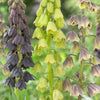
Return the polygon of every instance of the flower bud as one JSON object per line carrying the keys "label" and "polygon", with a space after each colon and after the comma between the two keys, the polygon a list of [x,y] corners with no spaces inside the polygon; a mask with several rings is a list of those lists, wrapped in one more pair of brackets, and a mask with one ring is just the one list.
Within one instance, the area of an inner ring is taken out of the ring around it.
{"label": "flower bud", "polygon": [[70,80],[66,80],[66,78],[63,83],[63,90],[66,91],[70,91],[71,87],[71,83]]}
{"label": "flower bud", "polygon": [[63,65],[64,68],[67,67],[70,69],[73,67],[74,67],[74,63],[72,57],[67,57],[64,62]]}
{"label": "flower bud", "polygon": [[46,29],[47,33],[55,34],[57,31],[56,24],[55,26],[54,22],[49,22],[47,26],[47,31]]}
{"label": "flower bud", "polygon": [[47,5],[47,0],[42,0],[41,2],[41,6],[44,7]]}
{"label": "flower bud", "polygon": [[64,34],[61,30],[59,30],[55,33],[57,34],[54,34],[54,36],[53,40],[55,41],[59,41],[63,39],[67,39],[66,38]]}
{"label": "flower bud", "polygon": [[100,65],[99,64],[92,67],[92,76],[94,77],[95,76],[100,77]]}
{"label": "flower bud", "polygon": [[54,47],[59,48],[64,48],[65,50],[66,42],[63,38],[62,40],[60,40],[56,42],[56,46]]}
{"label": "flower bud", "polygon": [[43,27],[43,26],[47,26],[48,22],[48,15],[46,14],[42,14],[40,17],[39,21],[38,22],[38,26]]}
{"label": "flower bud", "polygon": [[77,42],[81,41],[80,40],[76,32],[72,31],[71,31],[67,34],[66,39],[66,41],[70,40],[72,42],[76,41]]}
{"label": "flower bud", "polygon": [[100,49],[100,38],[98,37],[97,36],[94,40],[94,45],[93,49],[95,50],[96,49]]}
{"label": "flower bud", "polygon": [[92,26],[92,24],[87,17],[82,17],[80,22],[78,26],[79,29],[84,28],[84,29],[87,28],[91,28]]}
{"label": "flower bud", "polygon": [[53,3],[49,2],[47,4],[47,9],[49,13],[53,13]]}
{"label": "flower bud", "polygon": [[63,17],[63,15],[60,9],[56,8],[54,12],[54,18],[55,20],[60,19],[64,18]]}
{"label": "flower bud", "polygon": [[59,28],[63,28],[65,25],[66,24],[64,19],[63,18],[61,19],[57,19],[56,22],[56,26]]}
{"label": "flower bud", "polygon": [[48,86],[47,80],[45,78],[41,77],[39,80],[39,82],[36,88],[38,90],[43,93],[44,91],[45,93],[46,89]]}
{"label": "flower bud", "polygon": [[100,93],[100,86],[96,84],[91,83],[89,84],[88,85],[88,91],[90,96],[92,97],[96,95],[98,93]]}
{"label": "flower bud", "polygon": [[33,69],[35,73],[42,73],[43,71],[43,66],[39,63],[37,63],[35,64]]}
{"label": "flower bud", "polygon": [[48,54],[45,59],[44,63],[47,64],[55,64],[56,62],[53,54]]}
{"label": "flower bud", "polygon": [[40,48],[44,49],[48,47],[47,42],[45,39],[40,39],[38,44],[38,48]]}
{"label": "flower bud", "polygon": [[53,92],[53,100],[64,100],[63,94],[58,90],[56,88]]}
{"label": "flower bud", "polygon": [[34,38],[41,39],[43,36],[42,32],[43,34],[43,30],[40,28],[36,28],[35,30],[32,38]]}
{"label": "flower bud", "polygon": [[71,53],[80,52],[81,49],[79,43],[78,42],[74,42],[72,48],[71,49]]}
{"label": "flower bud", "polygon": [[79,86],[75,84],[76,85],[72,85],[71,88],[70,95],[72,96],[79,97],[77,96],[82,95],[82,90]]}
{"label": "flower bud", "polygon": [[65,74],[65,72],[64,68],[60,66],[56,66],[55,71],[55,76],[58,76],[59,77]]}
{"label": "flower bud", "polygon": [[81,53],[80,51],[79,59],[80,61],[84,60],[88,60],[93,57],[91,53],[85,48],[81,48]]}
{"label": "flower bud", "polygon": [[43,14],[43,12],[44,8],[40,6],[40,7],[37,11],[36,15],[38,16],[42,16],[40,15]]}
{"label": "flower bud", "polygon": [[68,24],[69,25],[75,26],[75,25],[79,24],[79,20],[77,16],[73,15],[75,16],[73,16],[69,19]]}
{"label": "flower bud", "polygon": [[60,8],[61,6],[61,1],[59,0],[55,0],[55,4],[54,2],[55,6],[55,8]]}

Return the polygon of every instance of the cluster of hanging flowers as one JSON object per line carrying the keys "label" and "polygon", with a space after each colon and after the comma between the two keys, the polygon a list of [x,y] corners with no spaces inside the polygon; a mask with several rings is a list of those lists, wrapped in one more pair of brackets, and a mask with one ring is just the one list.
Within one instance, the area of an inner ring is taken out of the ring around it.
{"label": "cluster of hanging flowers", "polygon": [[[73,47],[72,45],[71,51],[72,55],[71,53],[65,60],[63,64],[64,69],[65,68],[67,67],[71,69],[73,66],[74,68],[74,64],[73,57],[71,57],[77,53],[75,52],[79,52],[80,53],[79,56],[79,60],[82,64],[83,61],[90,60],[90,58],[92,62],[99,62],[97,61],[98,59],[93,56],[88,50],[85,46],[85,37],[88,35],[94,34],[93,33],[91,30],[92,24],[87,17],[86,18],[83,12],[81,13],[83,14],[81,20],[78,19],[78,16],[75,15],[70,18],[68,22],[68,26],[69,25],[73,26],[78,25],[78,30],[79,28],[80,32],[79,36],[78,35],[75,31],[71,31],[67,34],[66,38],[66,42],[67,41],[73,42]],[[76,72],[75,78],[76,77],[76,82],[77,80],[79,81],[75,83],[79,83],[80,84],[77,84],[71,85],[71,81],[70,80],[66,78],[63,83],[63,90],[66,91],[70,91],[70,95],[73,96],[77,97],[81,95],[82,96],[84,92],[83,91],[83,85],[82,87],[79,82],[80,78],[80,74],[81,74],[80,72]],[[86,8],[86,9],[88,13],[91,12],[96,12],[98,7],[93,3],[88,0],[78,0],[80,1],[76,4],[82,9]],[[100,86],[96,84],[90,83],[87,84],[88,91],[91,97],[97,95],[95,94],[100,93]],[[97,26],[97,36],[95,40],[94,41],[94,51],[96,48],[96,52],[100,55],[99,45],[100,45],[99,41],[100,41],[99,37],[100,29],[99,31],[100,25],[99,23]],[[100,76],[99,69],[100,71],[100,66],[99,64],[97,65],[92,67],[92,75],[94,76],[98,76],[98,77]],[[81,78],[82,82],[86,80],[86,79],[84,72]],[[81,38],[82,36],[82,43],[83,41],[82,45],[79,37],[80,36]],[[97,15],[98,17],[99,18],[99,14],[100,10],[99,9]],[[99,19],[97,20],[99,21]]]}
{"label": "cluster of hanging flowers", "polygon": [[[38,42],[35,48],[34,53],[35,53],[39,56],[43,55],[43,51],[46,50],[47,50],[47,54],[44,61],[44,64],[48,65],[49,64],[54,64],[55,68],[54,69],[51,73],[55,75],[54,76],[53,78],[57,77],[61,78],[60,77],[65,74],[64,68],[60,65],[59,64],[60,60],[61,62],[61,58],[58,52],[55,48],[65,48],[66,42],[66,38],[64,34],[61,29],[62,28],[65,26],[65,23],[63,15],[60,8],[61,8],[61,0],[42,0],[40,4],[40,6],[36,14],[37,16],[36,21],[35,19],[34,23],[36,26],[36,28],[34,32],[33,37],[34,39],[38,39]],[[48,88],[48,83],[47,79],[48,79],[47,75],[46,75],[41,78],[40,79],[36,89],[39,91],[41,91],[43,94]],[[59,100],[57,99],[63,100],[63,96],[61,92],[58,88],[54,88],[53,93],[53,99],[55,100]],[[39,62],[35,64],[34,69],[38,71],[35,71],[39,73],[43,72],[43,68],[42,67],[41,62]],[[55,46],[54,51],[50,50],[51,48],[52,50],[50,43],[51,45],[51,41],[55,42]],[[55,82],[55,87],[58,86],[58,81],[57,84]],[[46,74],[48,71],[49,70],[46,70]],[[63,82],[61,81],[61,79],[59,83]],[[62,85],[61,83],[61,85],[60,88]]]}
{"label": "cluster of hanging flowers", "polygon": [[5,48],[8,48],[9,50],[9,51],[6,57],[6,63],[4,67],[4,68],[8,68],[11,73],[11,74],[6,80],[4,84],[4,86],[14,87],[19,89],[21,90],[26,89],[26,82],[28,82],[30,80],[34,80],[34,78],[32,74],[31,74],[27,71],[25,70],[27,69],[34,66],[34,64],[31,57],[32,53],[31,52],[33,49],[30,42],[30,37],[28,25],[28,20],[26,16],[25,17],[25,12],[26,6],[23,1],[24,0],[9,0],[8,2],[10,15],[9,18],[10,27],[9,31],[7,31],[4,35],[4,39],[5,37],[6,44]]}

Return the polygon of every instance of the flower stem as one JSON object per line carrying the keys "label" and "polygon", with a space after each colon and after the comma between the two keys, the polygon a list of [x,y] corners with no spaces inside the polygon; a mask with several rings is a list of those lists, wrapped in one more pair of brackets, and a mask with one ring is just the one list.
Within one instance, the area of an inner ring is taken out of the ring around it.
{"label": "flower stem", "polygon": [[[47,64],[48,72],[48,77],[50,90],[50,95],[51,99],[49,100],[53,100],[53,70],[51,64],[49,64],[51,63]],[[47,41],[48,47],[47,54],[51,53],[50,52],[50,50],[51,38],[52,37],[49,33],[47,36]]]}

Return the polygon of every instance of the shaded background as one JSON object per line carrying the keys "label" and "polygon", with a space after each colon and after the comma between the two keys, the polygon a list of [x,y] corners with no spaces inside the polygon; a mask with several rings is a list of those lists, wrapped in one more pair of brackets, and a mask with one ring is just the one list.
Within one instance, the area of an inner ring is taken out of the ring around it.
{"label": "shaded background", "polygon": [[[71,28],[73,27],[67,26],[67,22],[70,17],[75,14],[78,13],[79,19],[80,17],[80,13],[77,12],[81,12],[80,11],[79,7],[76,6],[76,4],[78,0],[61,0],[62,5],[61,9],[63,13],[64,17],[66,21],[66,26],[62,29],[65,34],[69,33],[67,32],[73,29]],[[31,37],[34,31],[35,27],[35,25],[33,23],[36,17],[36,12],[39,7],[40,0],[24,0],[25,3],[27,7],[26,11],[26,15],[27,15],[29,22],[28,20],[28,24],[30,29],[31,36],[29,37]],[[17,100],[15,94],[14,95],[14,90],[9,88],[10,87],[4,87],[2,83],[3,83],[3,82],[9,74],[5,75],[4,74],[1,67],[0,72],[0,100]],[[27,88],[28,86],[27,90],[25,90],[21,92],[20,91],[20,96],[21,100],[38,100],[37,97],[38,97],[42,94],[38,92],[37,92],[35,88],[36,88],[36,84],[38,83],[38,80],[31,82],[28,83]],[[9,14],[7,2],[9,0],[6,0],[2,3],[0,3],[0,14],[2,14],[4,16],[5,22],[9,27],[9,23],[8,18]],[[74,67],[71,71],[69,70],[66,71],[68,75],[70,75],[77,72],[78,70],[79,72],[79,65],[78,58],[74,58],[75,64],[75,69]],[[96,25],[95,14],[91,13],[86,15],[90,20],[93,23],[92,30],[95,35],[95,27]],[[90,37],[86,39],[86,45],[91,52],[92,53],[94,54],[93,49],[93,37]],[[67,56],[72,45],[72,43],[68,42],[67,46],[66,47],[66,52],[62,52],[60,53],[63,59],[64,60],[66,56],[66,54]],[[86,75],[88,76],[87,79],[92,82],[96,81],[92,79],[90,75],[87,75],[89,74],[91,70],[90,71],[91,67],[88,65],[86,65],[85,70],[86,73],[89,73]],[[69,97],[70,94],[67,92],[65,93],[64,94],[65,98],[64,100],[77,100],[77,98]],[[37,74],[35,74],[32,67],[29,71],[37,76],[38,79],[41,75]],[[37,61],[38,57],[35,55],[32,56],[32,57],[34,61]],[[5,58],[0,57],[0,61],[4,63],[5,63]],[[33,40],[32,38],[32,43],[33,47],[34,47],[36,40]],[[99,3],[100,1],[98,0],[90,0],[93,1],[95,3]],[[85,96],[84,96],[83,100],[87,100],[88,99],[84,98],[88,96],[89,95]],[[92,98],[89,98],[88,100],[92,100]],[[77,31],[76,29],[75,31]],[[93,100],[95,100],[94,98]],[[66,98],[67,96],[67,99]]]}

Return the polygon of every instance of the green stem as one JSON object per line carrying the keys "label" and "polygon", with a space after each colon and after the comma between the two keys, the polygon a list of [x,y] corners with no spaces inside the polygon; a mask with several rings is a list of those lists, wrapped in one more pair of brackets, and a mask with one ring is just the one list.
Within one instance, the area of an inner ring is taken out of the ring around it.
{"label": "green stem", "polygon": [[[51,64],[47,64],[48,72],[48,77],[50,90],[50,95],[51,99],[49,100],[53,100],[53,70]],[[47,41],[48,47],[47,54],[51,53],[50,52],[51,39],[52,37],[49,33],[47,36]]]}
{"label": "green stem", "polygon": [[48,69],[48,77],[50,89],[50,94],[51,100],[53,100],[53,72],[51,64],[49,64],[47,65]]}

